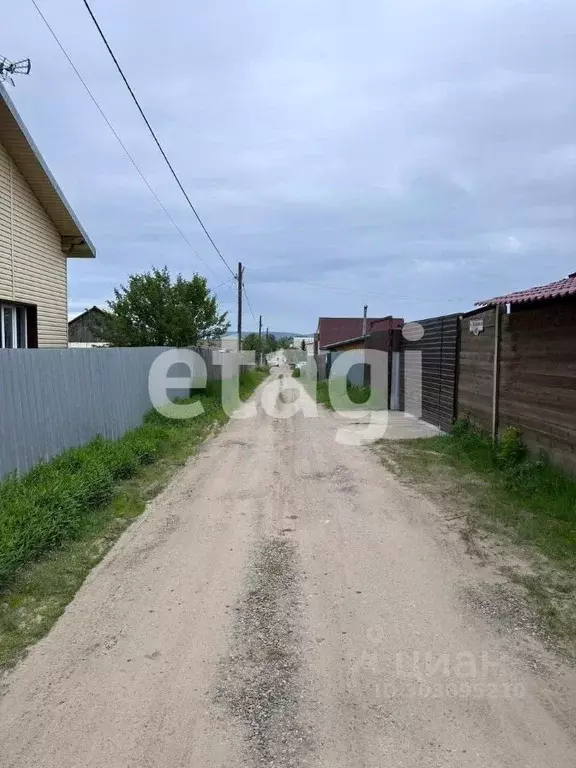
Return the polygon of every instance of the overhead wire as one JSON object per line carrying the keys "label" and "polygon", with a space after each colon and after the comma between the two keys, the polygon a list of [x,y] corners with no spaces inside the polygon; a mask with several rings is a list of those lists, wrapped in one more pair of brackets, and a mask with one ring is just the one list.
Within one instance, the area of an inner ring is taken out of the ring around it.
{"label": "overhead wire", "polygon": [[[386,298],[384,292],[374,292],[359,290],[353,290],[341,287],[326,285],[322,283],[309,281],[299,279],[297,280],[274,280],[275,284],[279,282],[286,284],[292,283],[297,286],[304,285],[318,289],[327,290],[355,295],[366,296],[373,296],[382,298]],[[430,301],[436,301],[438,300],[451,302],[456,301],[468,301],[467,297],[440,297],[436,296],[432,297],[412,296],[401,295],[394,293],[390,298],[405,300]]]}
{"label": "overhead wire", "polygon": [[172,216],[151,185],[136,161],[126,146],[115,128],[107,116],[85,80],[81,74],[59,38],[35,0],[31,0],[38,13],[89,96],[113,134],[127,157],[160,207],[197,259],[213,274],[217,277],[220,277],[205,260],[200,255],[194,247],[187,236]]}
{"label": "overhead wire", "polygon": [[255,315],[252,309],[244,283],[243,284],[243,290],[247,305],[251,315],[255,323],[258,324],[259,321],[257,320]]}
{"label": "overhead wire", "polygon": [[211,290],[215,291],[224,286],[226,286],[230,284],[231,283],[236,281],[236,277],[233,277],[216,286],[212,289]]}
{"label": "overhead wire", "polygon": [[82,0],[118,71],[122,78],[138,110],[165,161],[187,202],[215,251],[232,275],[239,279],[222,254],[213,239],[187,193],[179,177],[171,163],[161,143],[151,125],[115,55],[87,0]]}

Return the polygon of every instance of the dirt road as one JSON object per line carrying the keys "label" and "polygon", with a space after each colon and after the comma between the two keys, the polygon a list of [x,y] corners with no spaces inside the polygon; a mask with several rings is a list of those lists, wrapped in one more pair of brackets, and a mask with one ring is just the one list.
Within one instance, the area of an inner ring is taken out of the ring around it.
{"label": "dirt road", "polygon": [[[321,411],[318,418],[272,418],[260,412],[256,418],[233,421],[191,461],[93,572],[56,627],[11,675],[0,705],[0,764],[5,768],[239,768],[250,766],[341,768],[381,767],[572,768],[576,763],[574,696],[576,686],[572,673],[546,655],[523,627],[503,629],[476,605],[473,595],[489,577],[467,554],[461,541],[449,532],[441,511],[402,485],[382,467],[371,448],[335,442],[337,422],[333,413]],[[290,407],[287,393],[276,399],[276,386],[290,386],[277,380],[263,385],[281,414]]]}

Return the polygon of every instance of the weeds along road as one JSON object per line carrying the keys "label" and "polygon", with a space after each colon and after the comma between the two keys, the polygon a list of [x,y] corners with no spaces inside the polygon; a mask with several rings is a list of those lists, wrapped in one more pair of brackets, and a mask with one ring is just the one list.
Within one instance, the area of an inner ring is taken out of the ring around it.
{"label": "weeds along road", "polygon": [[[573,674],[522,632],[504,632],[483,612],[477,612],[471,595],[489,576],[469,558],[458,538],[445,536],[440,511],[388,474],[369,447],[336,443],[337,417],[321,409],[318,418],[271,418],[260,411],[255,418],[233,421],[192,459],[95,569],[55,628],[8,677],[0,707],[0,764],[5,768],[239,768],[247,766],[390,767],[573,768],[576,762]],[[256,400],[266,393],[281,414],[291,407],[287,387],[301,385],[276,375],[257,392]]]}

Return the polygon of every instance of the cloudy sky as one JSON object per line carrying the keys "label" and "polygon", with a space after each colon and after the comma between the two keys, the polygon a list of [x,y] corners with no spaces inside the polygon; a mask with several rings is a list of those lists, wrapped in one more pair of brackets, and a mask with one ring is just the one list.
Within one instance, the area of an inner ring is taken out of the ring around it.
{"label": "cloudy sky", "polygon": [[[411,320],[470,308],[474,300],[556,279],[576,270],[576,3],[572,0],[370,0],[355,3],[339,0],[214,0],[204,3],[181,0],[92,0],[92,7],[199,212],[229,263],[244,262],[251,306],[272,329],[305,333],[314,330],[319,315],[358,315],[366,302],[373,317],[393,313]],[[98,250],[96,261],[71,260],[69,281],[70,313],[104,302],[128,274],[166,263],[174,271],[205,273],[214,288],[230,277],[203,235],[159,155],[80,0],[36,0],[152,186],[214,274],[210,273],[179,236],[131,165],[61,53],[30,0],[18,0],[3,17],[0,52],[12,59],[30,56],[33,73],[10,92],[37,144]],[[235,323],[233,283],[216,290]]]}

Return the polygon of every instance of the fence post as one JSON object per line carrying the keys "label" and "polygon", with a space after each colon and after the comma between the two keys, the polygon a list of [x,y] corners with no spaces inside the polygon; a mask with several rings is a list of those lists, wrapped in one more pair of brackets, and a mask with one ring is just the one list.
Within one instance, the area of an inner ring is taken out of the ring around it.
{"label": "fence post", "polygon": [[494,340],[493,377],[492,417],[491,433],[492,441],[496,443],[498,432],[499,404],[500,385],[499,387],[500,371],[500,322],[501,320],[500,305],[496,303],[494,311],[494,319],[495,323]]}

